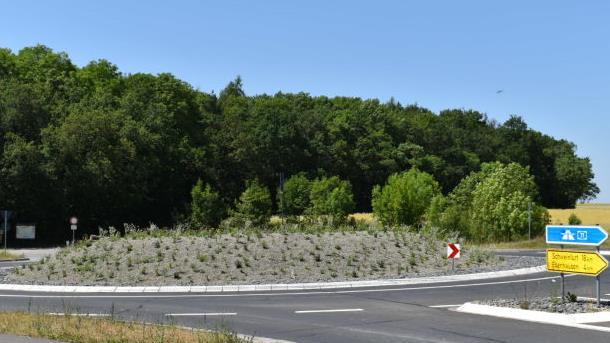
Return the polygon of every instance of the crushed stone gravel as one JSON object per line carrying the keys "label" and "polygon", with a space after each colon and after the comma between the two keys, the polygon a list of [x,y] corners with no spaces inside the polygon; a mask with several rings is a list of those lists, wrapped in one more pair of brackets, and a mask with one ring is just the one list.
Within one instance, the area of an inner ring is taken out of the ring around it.
{"label": "crushed stone gravel", "polygon": [[293,283],[345,281],[449,275],[514,269],[543,265],[545,260],[541,257],[524,257],[496,256],[492,251],[464,246],[461,259],[455,261],[455,271],[451,271],[451,262],[446,259],[446,242],[417,233],[406,231],[357,231],[353,232],[299,233],[261,232],[254,234],[224,234],[211,237],[188,236],[129,238],[112,236],[85,242],[72,247],[63,248],[53,255],[40,261],[23,267],[10,270],[0,270],[0,282],[9,283],[57,285],[149,286]]}

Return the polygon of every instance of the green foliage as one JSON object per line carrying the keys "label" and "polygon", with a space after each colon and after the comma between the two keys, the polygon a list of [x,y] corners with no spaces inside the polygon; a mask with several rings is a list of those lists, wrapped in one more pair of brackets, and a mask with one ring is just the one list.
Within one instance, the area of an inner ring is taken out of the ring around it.
{"label": "green foliage", "polygon": [[268,189],[260,184],[257,180],[252,181],[248,181],[246,190],[241,195],[236,205],[235,215],[241,219],[250,221],[255,225],[262,226],[267,224],[271,216],[272,205],[270,193]]}
{"label": "green foliage", "polygon": [[578,298],[578,296],[576,294],[569,292],[568,291],[565,297],[565,300],[571,303],[573,303],[577,302]]}
{"label": "green foliage", "polygon": [[431,204],[433,198],[441,195],[440,188],[434,177],[429,174],[413,168],[407,172],[399,174],[394,174],[389,177],[386,185],[382,187],[376,186],[373,190],[372,201],[372,205],[375,216],[385,225],[414,225],[419,224],[422,217]]}
{"label": "green foliage", "polygon": [[[451,109],[436,114],[424,108],[357,98],[313,96],[304,93],[249,96],[245,94],[242,80],[238,77],[217,95],[201,92],[170,74],[123,74],[111,62],[101,59],[81,67],[74,65],[66,54],[38,45],[14,53],[7,49],[0,49],[0,202],[19,214],[19,220],[38,223],[44,235],[58,242],[65,241],[65,219],[76,214],[81,220],[78,233],[96,233],[98,226],[120,226],[125,222],[170,224],[189,211],[192,187],[200,177],[213,185],[225,204],[233,203],[240,195],[245,181],[256,179],[275,194],[278,174],[338,175],[350,184],[315,205],[307,202],[304,179],[296,179],[293,190],[287,185],[282,196],[272,194],[280,210],[298,215],[305,207],[344,218],[342,207],[370,212],[372,187],[385,183],[391,174],[414,168],[434,176],[446,196],[443,213],[427,219],[469,227],[463,222],[470,210],[468,198],[484,174],[482,161],[515,162],[528,167],[539,190],[538,195],[522,194],[548,207],[572,207],[578,199],[592,199],[600,191],[595,184],[590,160],[577,156],[573,143],[547,136],[528,128],[520,117],[512,117],[500,126],[478,111]],[[512,197],[507,203],[521,200]]]}
{"label": "green foliage", "polygon": [[313,181],[310,195],[311,205],[308,211],[310,214],[318,216],[329,216],[334,222],[339,223],[343,222],[347,219],[347,215],[351,213],[354,209],[354,204],[352,191],[350,183],[347,181],[339,179],[336,175],[332,177],[324,177]]}
{"label": "green foliage", "polygon": [[288,215],[301,215],[310,205],[311,181],[303,174],[292,175],[284,184],[283,188],[278,195],[279,209],[281,214]]}
{"label": "green foliage", "polygon": [[[451,193],[445,206],[445,214],[436,223],[447,229],[447,225],[452,225],[466,236],[478,241],[504,241],[523,237],[528,231],[528,207],[537,197],[537,191],[534,179],[529,173],[528,169],[515,163],[505,164],[496,162],[483,164],[481,171],[470,175]],[[548,222],[549,218],[547,210],[535,203],[532,207],[532,234],[537,236]]]}
{"label": "green foliage", "polygon": [[580,225],[582,224],[582,220],[574,213],[573,213],[569,216],[568,220],[568,224],[571,225]]}
{"label": "green foliage", "polygon": [[226,209],[218,193],[212,190],[211,186],[208,184],[204,185],[202,181],[198,180],[191,192],[192,201],[191,206],[191,219],[194,224],[210,228],[217,228],[226,213]]}

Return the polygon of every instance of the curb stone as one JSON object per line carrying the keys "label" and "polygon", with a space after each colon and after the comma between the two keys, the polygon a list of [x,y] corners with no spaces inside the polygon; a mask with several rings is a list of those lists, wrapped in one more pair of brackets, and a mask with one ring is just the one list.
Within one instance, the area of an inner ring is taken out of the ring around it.
{"label": "curb stone", "polygon": [[0,284],[0,291],[48,292],[53,293],[228,293],[260,291],[280,291],[303,290],[333,289],[410,285],[467,281],[517,276],[546,272],[546,265],[541,266],[501,271],[454,275],[414,278],[355,281],[351,282],[331,282],[309,283],[281,284],[235,285],[200,286],[74,286],[29,285],[15,284]]}

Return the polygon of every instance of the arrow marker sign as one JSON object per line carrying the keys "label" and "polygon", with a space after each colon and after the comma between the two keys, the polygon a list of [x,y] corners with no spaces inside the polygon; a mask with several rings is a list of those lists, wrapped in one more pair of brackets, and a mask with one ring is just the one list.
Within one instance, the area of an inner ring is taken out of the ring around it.
{"label": "arrow marker sign", "polygon": [[578,245],[594,246],[598,246],[608,239],[608,234],[601,226],[577,226],[571,225],[567,226],[547,225],[546,228],[546,244],[553,244]]}
{"label": "arrow marker sign", "polygon": [[563,250],[557,250],[549,249],[547,252],[547,270],[555,272],[563,272],[587,275],[592,276],[597,276],[608,267],[608,261],[603,256],[596,252]]}
{"label": "arrow marker sign", "polygon": [[447,248],[447,258],[450,259],[460,258],[460,244],[448,243]]}

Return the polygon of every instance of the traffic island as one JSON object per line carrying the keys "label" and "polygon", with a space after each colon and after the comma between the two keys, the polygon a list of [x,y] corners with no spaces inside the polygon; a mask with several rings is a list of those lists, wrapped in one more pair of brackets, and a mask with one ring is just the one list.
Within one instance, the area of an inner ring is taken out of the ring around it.
{"label": "traffic island", "polygon": [[559,297],[537,297],[525,299],[497,299],[475,302],[480,304],[494,306],[546,312],[571,314],[580,313],[587,313],[605,311],[610,311],[610,301],[602,301],[598,307],[594,299],[588,298],[578,298],[570,293],[563,302]]}
{"label": "traffic island", "polygon": [[[595,325],[601,323],[610,322],[610,303],[606,299],[601,306],[598,308],[593,299],[579,299],[573,303],[566,303],[558,307],[553,303],[558,301],[553,298],[538,298],[529,300],[525,306],[523,300],[498,300],[479,302],[468,302],[457,308],[455,311],[465,313],[541,323],[555,325],[566,326],[599,331],[610,332],[610,327],[601,326]],[[552,312],[556,310],[560,310],[563,312]]]}
{"label": "traffic island", "polygon": [[434,236],[405,230],[338,232],[247,232],[225,233],[209,236],[200,236],[169,232],[136,232],[125,238],[115,235],[103,236],[95,241],[82,241],[75,245],[60,249],[57,253],[32,264],[14,269],[4,276],[0,275],[0,283],[54,286],[132,286],[141,287],[180,286],[235,286],[252,285],[252,290],[263,288],[256,285],[289,285],[296,288],[300,284],[306,284],[333,283],[349,283],[383,280],[407,280],[415,278],[466,275],[538,267],[544,263],[543,257],[517,256],[498,256],[491,251],[464,246],[459,260],[447,261],[446,242]]}

